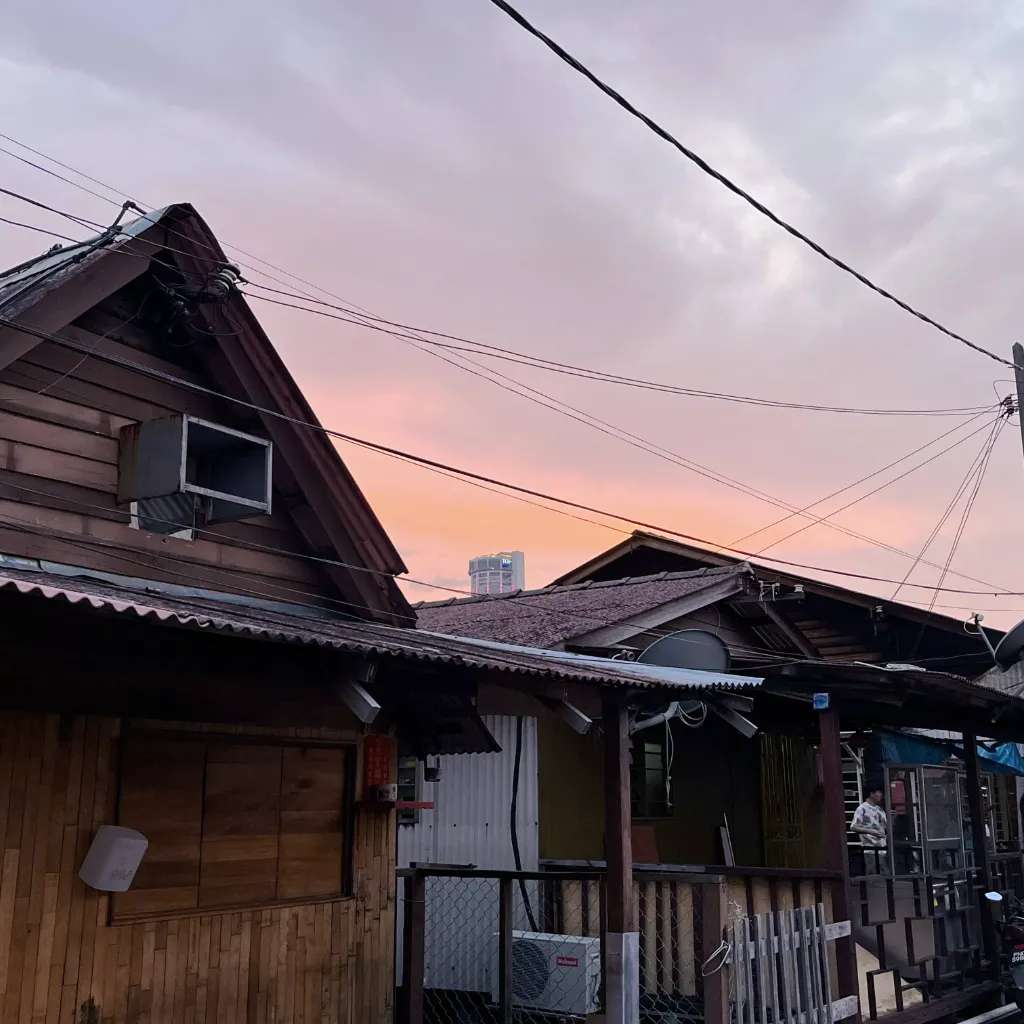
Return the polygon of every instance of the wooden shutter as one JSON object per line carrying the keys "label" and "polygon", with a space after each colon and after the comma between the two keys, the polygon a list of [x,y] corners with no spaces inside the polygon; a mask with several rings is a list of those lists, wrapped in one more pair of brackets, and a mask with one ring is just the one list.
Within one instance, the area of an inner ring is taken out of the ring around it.
{"label": "wooden shutter", "polygon": [[283,753],[280,852],[278,871],[278,899],[288,899],[339,894],[342,889],[344,848],[345,756],[342,749],[288,748]]}
{"label": "wooden shutter", "polygon": [[123,742],[118,822],[122,825],[137,829],[147,837],[149,845],[130,891],[114,896],[114,914],[156,913],[192,909],[197,907],[203,806],[204,747],[203,743],[131,735]]}
{"label": "wooden shutter", "polygon": [[205,799],[199,890],[199,906],[206,907],[267,902],[275,900],[278,874],[278,846],[282,753],[281,747],[219,742],[209,744],[207,753]]}

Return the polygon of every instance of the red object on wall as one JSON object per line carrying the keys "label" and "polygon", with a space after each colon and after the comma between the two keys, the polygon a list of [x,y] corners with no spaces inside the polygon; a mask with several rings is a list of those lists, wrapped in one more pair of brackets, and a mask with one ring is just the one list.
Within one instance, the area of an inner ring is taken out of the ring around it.
{"label": "red object on wall", "polygon": [[394,784],[397,780],[396,775],[397,762],[395,741],[391,737],[379,735],[368,735],[364,741],[364,797],[370,800],[378,787]]}

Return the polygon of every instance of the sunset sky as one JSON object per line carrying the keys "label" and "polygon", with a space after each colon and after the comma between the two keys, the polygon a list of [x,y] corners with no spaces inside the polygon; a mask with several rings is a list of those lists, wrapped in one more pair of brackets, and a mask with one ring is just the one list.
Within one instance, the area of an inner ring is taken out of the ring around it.
{"label": "sunset sky", "polygon": [[[139,3],[13,0],[0,41],[0,129],[155,206],[191,201],[220,237],[385,317],[543,356],[686,386],[802,402],[923,408],[994,405],[1007,391],[1007,369],[937,333],[842,274],[739,201],[618,108],[484,0]],[[1020,262],[1024,225],[1024,7],[1018,2],[732,2],[523,0],[522,10],[705,158],[835,252],[950,327],[1003,355],[1024,335]],[[256,302],[252,303],[323,422],[340,430],[727,544],[782,515],[777,508],[550,411],[389,336]],[[875,470],[956,425],[955,419],[870,417],[768,409],[627,389],[492,361],[490,367],[675,453],[792,504],[804,505]],[[621,529],[592,525],[345,446],[342,452],[418,580],[465,588],[468,557],[495,549],[525,550],[528,584],[539,586],[622,537]],[[1001,434],[953,565],[996,589],[1024,590],[1024,463],[1016,419]],[[982,433],[836,519],[895,548],[917,552],[982,446]],[[900,579],[912,560],[818,525],[768,552],[794,560]],[[0,185],[104,222],[112,207],[0,154]],[[978,607],[998,626],[1024,618],[1024,599],[939,595],[938,607],[958,616]],[[37,235],[0,224],[0,264],[9,265],[48,247]],[[62,230],[61,221],[0,196],[0,215]],[[957,510],[927,556],[944,563],[960,515]],[[884,476],[822,506],[820,515],[877,486]],[[800,525],[797,520],[749,542],[758,547]],[[920,565],[911,579],[934,582],[937,571]],[[946,586],[986,589],[951,574]],[[412,600],[437,592],[409,584]]]}

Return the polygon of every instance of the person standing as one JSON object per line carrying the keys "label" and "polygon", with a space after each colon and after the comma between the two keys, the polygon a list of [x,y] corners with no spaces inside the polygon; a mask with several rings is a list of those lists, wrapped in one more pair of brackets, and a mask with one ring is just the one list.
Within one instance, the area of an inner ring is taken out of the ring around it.
{"label": "person standing", "polygon": [[884,792],[881,785],[869,784],[867,798],[859,805],[854,814],[852,824],[852,831],[859,836],[865,855],[866,866],[869,873],[874,866],[875,873],[888,874],[886,854],[888,838],[887,816],[883,808],[884,802]]}

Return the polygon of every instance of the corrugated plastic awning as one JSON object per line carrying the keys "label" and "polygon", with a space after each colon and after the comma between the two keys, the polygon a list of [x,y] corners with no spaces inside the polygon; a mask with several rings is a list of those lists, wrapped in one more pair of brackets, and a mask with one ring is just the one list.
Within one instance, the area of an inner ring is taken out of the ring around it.
{"label": "corrugated plastic awning", "polygon": [[159,584],[128,587],[86,576],[4,567],[0,574],[0,591],[56,601],[96,613],[122,615],[159,625],[251,638],[267,642],[298,644],[427,663],[484,669],[499,673],[543,677],[596,685],[612,685],[651,689],[734,690],[760,686],[762,678],[655,666],[464,638],[334,617],[326,612],[297,614],[239,603],[236,595],[229,604],[212,594],[182,596]]}

